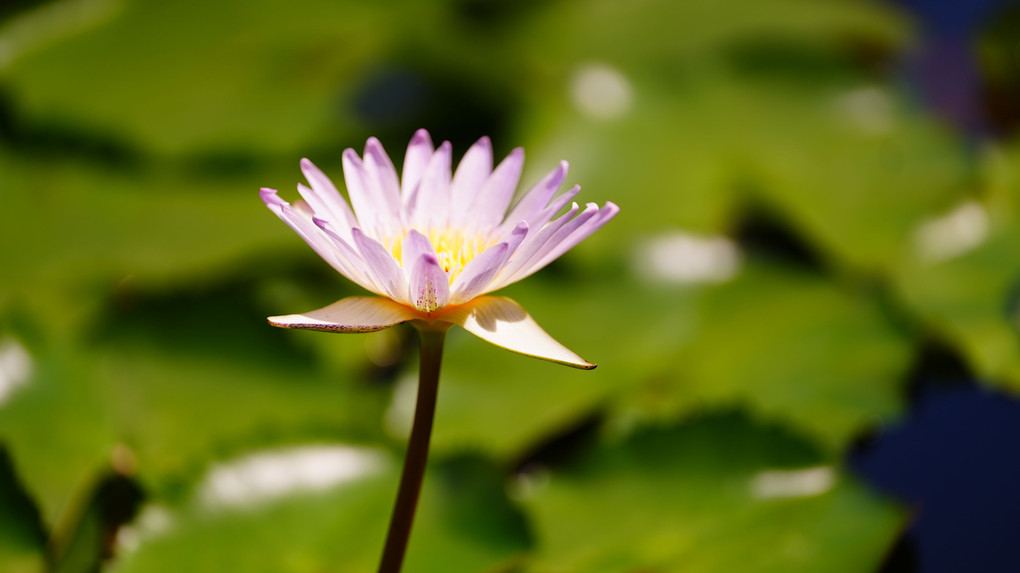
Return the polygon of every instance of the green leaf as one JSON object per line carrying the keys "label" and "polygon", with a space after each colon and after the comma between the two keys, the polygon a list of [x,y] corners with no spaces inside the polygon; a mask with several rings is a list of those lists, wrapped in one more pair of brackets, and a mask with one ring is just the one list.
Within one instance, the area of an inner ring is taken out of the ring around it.
{"label": "green leaf", "polygon": [[1016,248],[1020,235],[1020,228],[998,229],[982,244],[970,252],[946,261],[926,262],[918,259],[905,261],[894,274],[894,284],[900,298],[921,323],[943,341],[958,349],[980,379],[992,384],[1003,385],[1015,391],[1020,390],[1020,320],[1016,308],[1016,298],[1020,281],[1020,257]]}
{"label": "green leaf", "polygon": [[582,571],[591,573],[640,570],[697,572],[749,570],[760,571],[866,571],[875,569],[904,521],[900,512],[863,489],[802,441],[775,427],[755,427],[741,416],[714,415],[683,426],[642,429],[622,443],[596,447],[568,467],[539,471],[524,481],[523,503],[533,519],[539,547],[529,572]]}
{"label": "green leaf", "polygon": [[911,342],[867,294],[839,287],[829,281],[776,265],[764,266],[752,263],[732,282],[706,291],[688,339],[677,347],[671,365],[658,377],[641,380],[637,391],[616,409],[621,423],[636,419],[668,419],[694,412],[703,407],[740,406],[757,416],[790,425],[832,453],[842,450],[854,436],[876,421],[896,416],[901,408],[898,386],[911,361]]}
{"label": "green leaf", "polygon": [[[337,117],[336,104],[348,98],[356,83],[349,78],[363,70],[392,39],[382,31],[394,28],[382,24],[395,13],[373,5],[309,0],[293,4],[281,11],[273,2],[177,2],[157,5],[144,2],[96,3],[110,8],[89,27],[28,52],[15,45],[13,61],[0,72],[23,119],[29,122],[53,122],[55,118],[161,153],[188,154],[197,149],[240,149],[255,152],[294,152],[295,148],[324,139],[332,142],[340,133],[353,131],[347,117]],[[61,18],[39,18],[30,24],[48,34],[47,26],[60,25]],[[60,2],[53,11],[74,9],[71,2]],[[83,62],[103,62],[103,66],[81,66]]]}
{"label": "green leaf", "polygon": [[4,508],[0,512],[0,570],[11,573],[38,573],[44,570],[45,533],[36,508],[16,477],[9,457],[4,450],[0,448],[0,508]]}
{"label": "green leaf", "polygon": [[[314,571],[361,572],[374,569],[380,559],[388,518],[396,496],[399,463],[379,451],[361,450],[371,462],[359,472],[324,489],[295,487],[261,499],[256,495],[234,504],[211,501],[202,486],[183,504],[171,507],[151,506],[125,534],[128,546],[111,569],[114,573],[177,571],[221,571],[225,568],[254,572],[297,572]],[[465,572],[502,570],[501,566],[516,561],[528,544],[523,522],[504,497],[501,476],[478,458],[463,458],[429,467],[404,569],[407,573],[436,571]],[[296,474],[285,465],[269,470],[275,483],[283,483]],[[260,481],[250,470],[244,479],[249,485]]]}
{"label": "green leaf", "polygon": [[25,343],[26,354],[30,357],[30,374],[22,386],[0,405],[0,442],[6,444],[17,473],[40,510],[41,516],[48,529],[63,531],[71,525],[103,470],[109,466],[109,454],[114,435],[110,409],[105,394],[101,392],[94,365],[74,351],[59,343],[37,343]]}

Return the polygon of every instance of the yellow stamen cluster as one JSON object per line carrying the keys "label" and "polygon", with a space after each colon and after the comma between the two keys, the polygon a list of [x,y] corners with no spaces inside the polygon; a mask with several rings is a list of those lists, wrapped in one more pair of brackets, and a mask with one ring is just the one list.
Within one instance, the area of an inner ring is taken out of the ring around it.
{"label": "yellow stamen cluster", "polygon": [[[434,248],[441,267],[447,274],[451,284],[469,262],[476,256],[494,244],[491,238],[473,233],[467,233],[458,229],[445,228],[443,229],[432,229],[423,233],[429,240]],[[406,232],[395,238],[385,241],[384,245],[390,250],[397,262],[401,265],[403,243],[406,237]]]}

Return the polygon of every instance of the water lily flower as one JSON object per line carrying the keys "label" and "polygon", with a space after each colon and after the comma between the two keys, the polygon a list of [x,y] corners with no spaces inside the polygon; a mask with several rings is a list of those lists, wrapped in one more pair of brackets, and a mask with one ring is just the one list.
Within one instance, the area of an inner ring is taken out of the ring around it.
{"label": "water lily flower", "polygon": [[451,144],[445,141],[436,149],[427,131],[418,130],[408,146],[401,177],[377,138],[368,139],[362,158],[351,148],[343,151],[342,162],[350,205],[329,178],[306,158],[300,164],[309,185],[297,184],[302,200],[291,204],[279,198],[276,190],[263,188],[260,195],[266,204],[340,274],[380,297],[349,297],[308,313],[269,317],[274,326],[336,332],[371,332],[409,321],[419,326],[457,324],[484,340],[516,352],[588,370],[594,366],[550,337],[520,305],[508,298],[484,295],[534,274],[593,233],[617,214],[619,208],[609,201],[601,208],[592,202],[582,208],[572,201],[580,186],[556,195],[568,171],[564,160],[511,206],[524,161],[523,149],[516,148],[494,169],[491,141],[484,136],[468,150],[454,172],[451,167]]}

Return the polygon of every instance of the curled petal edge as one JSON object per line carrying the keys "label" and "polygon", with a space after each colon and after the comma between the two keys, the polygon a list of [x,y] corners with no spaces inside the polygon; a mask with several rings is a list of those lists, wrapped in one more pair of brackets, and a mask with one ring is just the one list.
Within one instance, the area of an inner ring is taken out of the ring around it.
{"label": "curled petal edge", "polygon": [[415,321],[420,325],[441,322],[458,325],[487,342],[517,353],[584,370],[594,369],[597,365],[582,358],[555,340],[516,302],[506,297],[481,296],[465,304],[446,308],[432,313],[424,313],[386,298],[376,297],[348,297],[320,309],[301,314],[269,317],[269,324],[280,327],[342,333],[360,333],[378,331],[404,322]]}

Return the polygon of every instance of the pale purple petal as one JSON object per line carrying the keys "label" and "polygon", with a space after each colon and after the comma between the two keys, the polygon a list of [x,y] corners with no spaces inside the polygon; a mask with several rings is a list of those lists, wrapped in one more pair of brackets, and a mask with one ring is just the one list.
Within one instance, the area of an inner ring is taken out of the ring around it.
{"label": "pale purple petal", "polygon": [[405,274],[409,273],[412,269],[415,263],[424,255],[429,254],[436,257],[435,249],[429,239],[417,230],[412,229],[405,237],[402,246],[401,261]]}
{"label": "pale purple petal", "polygon": [[[555,235],[560,232],[562,228],[573,220],[580,209],[578,203],[573,203],[570,209],[554,221],[548,224],[538,231],[527,236],[523,244],[511,258],[504,271],[496,282],[496,286],[501,287],[515,282],[520,271],[533,261],[537,261],[539,254]],[[560,235],[565,238],[569,231]]]}
{"label": "pale purple petal", "polygon": [[272,211],[303,239],[320,257],[341,274],[347,275],[330,238],[321,231],[313,222],[311,218],[295,209],[288,203],[279,198],[275,189],[263,188],[260,192],[260,196],[268,208]]}
{"label": "pale purple petal", "polygon": [[339,229],[348,235],[350,227],[359,226],[350,207],[330,179],[309,160],[303,158],[300,163],[301,169],[312,189],[298,183],[298,191],[317,215],[330,221]]}
{"label": "pale purple petal", "polygon": [[514,207],[504,220],[505,224],[513,225],[522,220],[531,223],[533,219],[542,209],[546,207],[567,175],[569,164],[565,161],[561,161],[560,165],[545,176],[528,191]]}
{"label": "pale purple petal", "polygon": [[466,223],[479,230],[488,230],[497,226],[503,219],[519,181],[524,161],[524,152],[522,148],[516,148],[497,166],[474,197],[468,209]]}
{"label": "pale purple petal", "polygon": [[522,222],[505,240],[487,249],[472,259],[464,268],[451,285],[451,304],[461,304],[489,290],[494,278],[502,271],[508,259],[521,244],[528,232],[528,225]]}
{"label": "pale purple petal", "polygon": [[426,167],[413,204],[409,204],[409,219],[416,228],[423,230],[445,227],[448,223],[450,199],[451,167],[451,146],[449,142],[443,142],[430,160]]}
{"label": "pale purple petal", "polygon": [[405,157],[401,181],[401,192],[405,205],[413,192],[417,187],[428,163],[435,151],[429,133],[423,129],[419,129],[411,139]]}
{"label": "pale purple petal", "polygon": [[336,249],[336,255],[340,268],[340,272],[353,282],[372,292],[385,296],[387,295],[385,289],[374,281],[374,277],[364,272],[367,266],[362,257],[351,245],[348,240],[339,235],[331,223],[313,216],[312,221],[318,227],[330,238]]}
{"label": "pale purple petal", "polygon": [[371,137],[366,144],[363,163],[363,168],[366,182],[370,191],[376,199],[376,203],[381,212],[381,216],[385,218],[383,226],[391,231],[400,223],[401,213],[400,185],[396,171],[391,161],[378,139]]}
{"label": "pale purple petal", "polygon": [[[537,229],[541,229],[545,225],[568,203],[580,192],[580,185],[575,185],[574,187],[557,197],[545,208],[537,214],[528,222],[531,227]],[[502,228],[507,226],[509,222],[505,222],[501,227]]]}
{"label": "pale purple petal", "polygon": [[501,269],[505,260],[508,249],[507,243],[502,242],[488,248],[482,253],[473,258],[464,268],[451,285],[451,304],[460,304],[469,300],[483,291]]}
{"label": "pale purple petal", "polygon": [[443,307],[448,303],[450,291],[448,277],[439,264],[438,258],[431,254],[423,254],[415,263],[411,271],[409,290],[410,303],[420,311],[428,313],[435,311]]}
{"label": "pale purple petal", "polygon": [[[537,261],[531,264],[526,268],[521,270],[512,280],[519,280],[531,275],[561,256],[597,230],[614,217],[619,211],[619,207],[612,202],[608,202],[596,214],[580,224],[574,226],[572,221],[570,226],[574,227],[569,234],[561,238],[556,237],[547,243],[540,254],[536,257]],[[580,214],[576,219],[581,219]]]}
{"label": "pale purple petal", "polygon": [[301,314],[268,317],[269,323],[278,327],[347,333],[360,333],[381,330],[419,317],[409,308],[384,298],[370,297],[347,297],[320,309]]}
{"label": "pale purple petal", "polygon": [[[610,202],[601,209],[591,203],[582,212],[576,203],[564,215],[556,216],[579,191],[579,186],[556,196],[568,170],[564,161],[526,192],[507,214],[519,182],[524,160],[523,149],[515,149],[493,170],[492,143],[484,136],[468,150],[451,176],[451,144],[445,141],[437,150],[426,130],[418,130],[407,147],[401,178],[378,139],[369,137],[362,157],[349,148],[341,156],[347,190],[346,199],[323,172],[305,158],[300,165],[309,185],[297,184],[302,200],[286,204],[271,188],[260,191],[264,203],[336,270],[354,282],[388,298],[403,311],[396,311],[399,319],[445,320],[445,313],[462,312],[460,323],[482,338],[520,352],[581,367],[594,367],[551,340],[517,304],[499,299],[473,306],[484,294],[532,274],[566,252],[615,216],[619,209]],[[285,317],[278,325],[340,331],[382,328],[390,321],[343,321],[312,314]],[[438,253],[428,237],[438,233],[445,247]],[[447,273],[439,262],[441,257],[458,267]],[[476,256],[470,256],[480,245],[491,245]]]}
{"label": "pale purple petal", "polygon": [[367,236],[358,228],[353,228],[352,233],[353,239],[367,266],[365,270],[385,291],[386,295],[397,301],[406,301],[407,284],[405,276],[391,253],[375,240]]}
{"label": "pale purple petal", "polygon": [[492,172],[493,166],[493,159],[491,142],[488,137],[482,137],[466,153],[459,164],[452,180],[451,189],[451,203],[450,224],[458,227],[464,223],[469,212],[468,208],[482,190],[484,184]]}
{"label": "pale purple petal", "polygon": [[444,321],[459,325],[479,337],[493,344],[515,352],[565,365],[583,369],[594,369],[596,365],[585,360],[559,343],[545,332],[521,306],[512,300],[504,297],[485,296],[477,298],[464,305],[455,307],[439,318]]}
{"label": "pale purple petal", "polygon": [[[330,203],[324,203],[320,194],[314,190],[298,182],[297,188],[300,195],[308,204],[315,216],[331,222],[336,230],[340,233],[348,240],[350,240],[350,230],[353,226],[357,226],[357,222],[346,203],[341,197],[344,208],[342,209]],[[345,208],[348,213],[343,213]]]}

